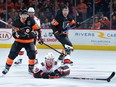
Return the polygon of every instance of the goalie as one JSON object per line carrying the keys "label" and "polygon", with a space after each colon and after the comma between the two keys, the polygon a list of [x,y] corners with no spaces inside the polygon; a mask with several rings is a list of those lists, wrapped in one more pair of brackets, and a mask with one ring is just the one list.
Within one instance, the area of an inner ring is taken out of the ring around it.
{"label": "goalie", "polygon": [[[45,61],[41,63],[41,64],[34,69],[34,73],[33,74],[34,78],[43,78],[47,79],[52,78],[50,79],[57,78],[58,78],[69,75],[70,74],[70,70],[68,64],[65,63],[63,66],[59,65],[57,61],[55,61],[55,57],[54,57],[53,53],[48,53],[45,57]],[[69,60],[69,56],[68,55],[63,59],[68,60]]]}

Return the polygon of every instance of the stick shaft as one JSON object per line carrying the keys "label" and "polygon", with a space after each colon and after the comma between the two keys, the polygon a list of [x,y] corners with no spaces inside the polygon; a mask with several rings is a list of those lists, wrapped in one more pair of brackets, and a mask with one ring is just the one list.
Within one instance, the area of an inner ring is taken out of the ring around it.
{"label": "stick shaft", "polygon": [[2,20],[0,20],[0,22],[5,23],[3,24],[10,25],[8,23]]}
{"label": "stick shaft", "polygon": [[43,43],[43,44],[52,49],[60,54],[63,54],[61,52],[52,47],[45,43]]}

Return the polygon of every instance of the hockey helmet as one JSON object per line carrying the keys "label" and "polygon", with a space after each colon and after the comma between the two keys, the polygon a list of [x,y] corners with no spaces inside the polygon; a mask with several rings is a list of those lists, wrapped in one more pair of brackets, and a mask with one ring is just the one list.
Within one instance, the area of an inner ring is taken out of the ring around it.
{"label": "hockey helmet", "polygon": [[27,9],[21,9],[20,12],[20,14],[28,14]]}
{"label": "hockey helmet", "polygon": [[53,53],[49,53],[45,56],[45,60],[46,66],[52,66],[54,63],[54,57]]}
{"label": "hockey helmet", "polygon": [[29,13],[35,13],[35,11],[33,7],[29,7],[28,12]]}
{"label": "hockey helmet", "polygon": [[54,59],[54,54],[50,52],[46,54],[48,55],[45,56],[45,59]]}

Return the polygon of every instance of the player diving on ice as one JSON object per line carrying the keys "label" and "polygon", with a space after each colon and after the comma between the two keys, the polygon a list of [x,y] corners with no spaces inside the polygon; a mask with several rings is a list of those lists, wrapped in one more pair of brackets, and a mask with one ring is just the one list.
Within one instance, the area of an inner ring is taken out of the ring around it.
{"label": "player diving on ice", "polygon": [[[51,79],[56,78],[60,78],[64,76],[66,76],[70,74],[69,64],[65,63],[62,65],[60,65],[56,60],[55,62],[55,58],[53,54],[54,53],[49,52],[45,57],[45,61],[37,65],[36,66],[34,69],[34,70],[33,74],[34,78],[46,78],[44,79],[53,78]],[[65,56],[64,60],[65,58],[65,60],[70,58],[69,57],[68,55],[66,56]]]}
{"label": "player diving on ice", "polygon": [[[38,24],[39,28],[40,28],[40,21],[35,15],[34,17],[35,11],[33,7],[29,7],[28,11],[28,15],[35,20],[36,24]],[[40,31],[35,33],[37,34],[34,40],[35,47],[36,55],[36,62],[34,63],[38,63],[38,51],[36,45],[36,40],[40,40],[41,38],[41,29],[38,29]],[[17,57],[17,60],[13,63],[17,65],[22,63],[23,57],[24,57],[24,53],[25,49],[23,48],[22,48]],[[41,40],[40,43],[42,43]]]}

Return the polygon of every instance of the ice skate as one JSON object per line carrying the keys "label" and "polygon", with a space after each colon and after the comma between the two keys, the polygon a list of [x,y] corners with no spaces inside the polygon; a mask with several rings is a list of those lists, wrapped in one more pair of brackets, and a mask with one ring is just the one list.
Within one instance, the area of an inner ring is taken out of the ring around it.
{"label": "ice skate", "polygon": [[6,65],[5,69],[2,71],[3,76],[4,75],[7,74],[10,68],[10,67]]}
{"label": "ice skate", "polygon": [[30,65],[29,64],[28,71],[31,75],[33,72],[34,66]]}

